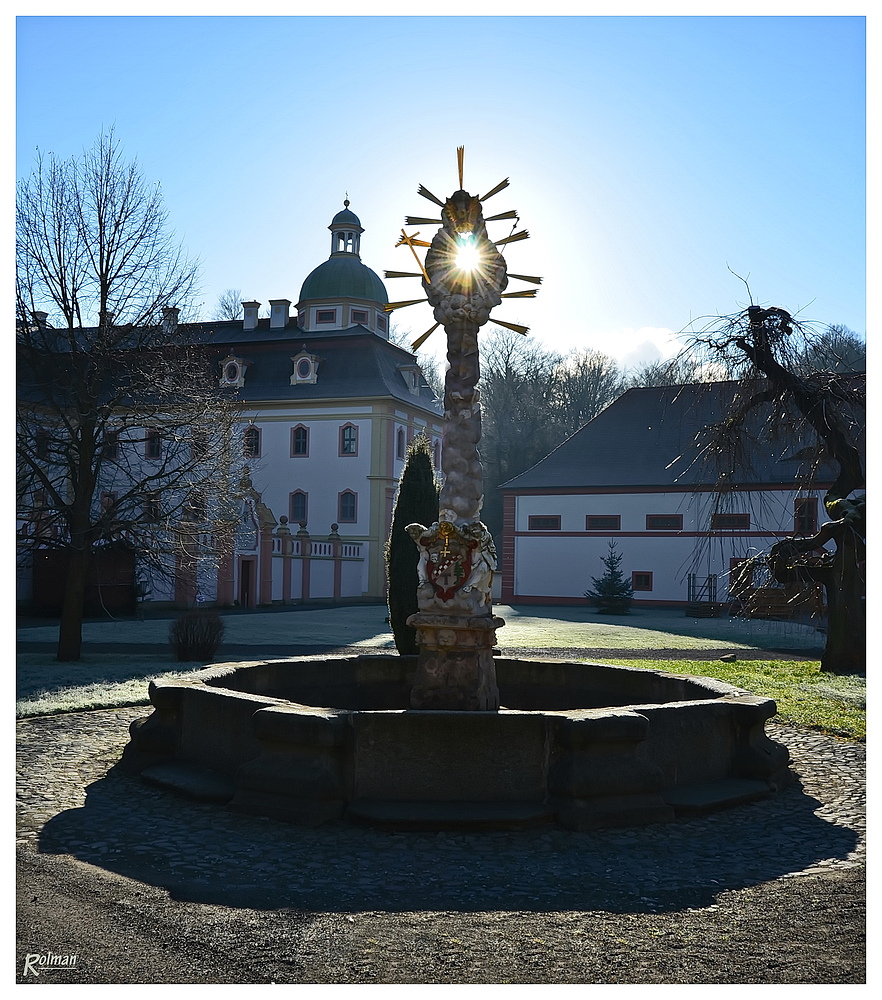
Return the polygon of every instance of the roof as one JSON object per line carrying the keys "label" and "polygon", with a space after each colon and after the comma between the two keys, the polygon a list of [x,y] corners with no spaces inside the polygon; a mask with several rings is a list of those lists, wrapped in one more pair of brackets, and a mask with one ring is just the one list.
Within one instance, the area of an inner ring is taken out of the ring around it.
{"label": "roof", "polygon": [[307,276],[300,291],[299,302],[310,300],[318,300],[325,301],[345,297],[369,300],[385,305],[389,301],[385,286],[377,274],[361,262],[356,254],[342,252],[333,254],[330,258],[318,266]]}
{"label": "roof", "polygon": [[[501,485],[504,490],[540,492],[544,490],[577,489],[680,489],[699,486],[714,487],[719,479],[719,468],[703,454],[704,429],[723,418],[739,389],[735,381],[631,389],[626,392],[534,466]],[[751,468],[733,470],[726,480],[730,485],[771,484],[798,482],[832,482],[836,474],[829,461],[814,469],[815,443],[783,435],[777,442],[754,449],[750,456]]]}
{"label": "roof", "polygon": [[[210,341],[219,362],[227,354],[235,355],[248,363],[244,386],[237,390],[227,390],[233,399],[241,401],[301,401],[339,400],[385,396],[439,415],[433,391],[425,383],[418,394],[412,393],[400,368],[416,363],[413,355],[360,326],[340,331],[323,331],[320,336],[311,335],[296,327],[268,332],[285,336],[252,339],[253,331],[242,336],[239,322],[240,337],[236,339],[228,335],[211,337]],[[319,359],[316,384],[289,384],[294,368],[292,359],[304,350]]]}
{"label": "roof", "polygon": [[328,228],[340,225],[356,227],[361,228],[360,220],[355,214],[348,209],[349,201],[344,201],[345,208],[336,214],[332,220],[331,224]]}

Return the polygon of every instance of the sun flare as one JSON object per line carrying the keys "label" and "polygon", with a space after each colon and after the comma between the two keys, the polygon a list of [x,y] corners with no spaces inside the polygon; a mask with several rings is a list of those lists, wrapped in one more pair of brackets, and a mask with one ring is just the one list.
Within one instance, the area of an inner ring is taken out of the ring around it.
{"label": "sun flare", "polygon": [[457,249],[454,262],[457,269],[464,271],[471,271],[477,268],[481,261],[481,252],[472,242],[470,234],[465,236],[460,236],[462,243]]}

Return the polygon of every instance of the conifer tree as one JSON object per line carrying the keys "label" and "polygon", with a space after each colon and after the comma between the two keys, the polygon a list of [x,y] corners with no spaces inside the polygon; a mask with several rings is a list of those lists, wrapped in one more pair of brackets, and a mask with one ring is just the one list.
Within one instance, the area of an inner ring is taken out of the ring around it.
{"label": "conifer tree", "polygon": [[610,541],[608,554],[600,559],[606,568],[604,574],[599,578],[592,578],[593,587],[585,591],[584,595],[596,604],[599,612],[609,614],[629,614],[633,593],[632,584],[625,579],[620,567],[623,556],[616,552],[616,541]]}
{"label": "conifer tree", "polygon": [[400,655],[418,654],[415,630],[406,624],[407,618],[418,611],[417,598],[417,568],[419,552],[413,540],[405,531],[407,525],[415,522],[428,526],[438,521],[439,513],[439,489],[434,472],[430,442],[424,434],[419,434],[410,444],[401,476],[385,553],[390,621],[396,647]]}

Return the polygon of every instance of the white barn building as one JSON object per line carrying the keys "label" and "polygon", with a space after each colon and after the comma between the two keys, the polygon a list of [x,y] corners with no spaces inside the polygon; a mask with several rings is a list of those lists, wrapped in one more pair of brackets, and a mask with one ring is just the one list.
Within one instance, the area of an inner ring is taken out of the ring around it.
{"label": "white barn building", "polygon": [[504,603],[539,604],[584,604],[593,579],[602,576],[611,540],[622,557],[621,569],[634,588],[634,606],[685,605],[698,601],[725,602],[732,597],[732,571],[739,563],[763,552],[784,535],[813,535],[824,513],[823,496],[836,474],[815,449],[784,435],[774,450],[755,448],[750,469],[736,469],[725,479],[727,490],[721,493],[718,470],[702,459],[701,442],[703,429],[724,417],[735,392],[735,382],[630,389],[532,468],[503,484],[504,524],[501,552],[501,598]]}

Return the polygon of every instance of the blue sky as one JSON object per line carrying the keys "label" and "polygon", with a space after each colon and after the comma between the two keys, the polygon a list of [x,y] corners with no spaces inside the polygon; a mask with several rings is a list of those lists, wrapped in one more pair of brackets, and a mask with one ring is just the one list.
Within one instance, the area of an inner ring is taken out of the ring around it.
{"label": "blue sky", "polygon": [[[297,298],[303,280],[331,251],[327,226],[347,194],[364,227],[361,259],[374,270],[411,269],[408,250],[394,247],[406,214],[433,214],[432,204],[415,194],[420,183],[442,197],[457,188],[455,147],[465,145],[465,188],[480,195],[508,176],[512,186],[488,202],[488,213],[516,207],[532,238],[505,251],[510,271],[545,276],[538,299],[500,305],[493,316],[531,326],[531,335],[557,349],[596,347],[630,364],[668,353],[667,336],[706,316],[734,312],[748,303],[746,277],[754,302],[781,305],[805,319],[844,324],[865,335],[865,58],[863,17],[522,16],[126,17],[19,17],[17,24],[17,175],[29,174],[37,148],[63,156],[79,153],[110,125],[148,179],[161,181],[171,225],[190,253],[202,261],[202,315],[208,319],[221,292],[237,287],[247,299]],[[426,305],[395,312],[393,322],[419,335],[434,322]],[[388,280],[392,300],[421,297],[416,280]]]}

